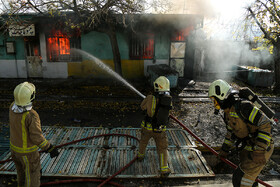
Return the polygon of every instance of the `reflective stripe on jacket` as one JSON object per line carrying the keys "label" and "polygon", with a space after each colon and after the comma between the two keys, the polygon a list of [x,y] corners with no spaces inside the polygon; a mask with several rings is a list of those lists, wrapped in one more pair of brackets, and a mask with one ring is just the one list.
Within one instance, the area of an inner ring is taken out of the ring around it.
{"label": "reflective stripe on jacket", "polygon": [[[145,129],[153,131],[151,130],[153,130],[152,125],[151,123],[147,122],[145,123],[144,119],[141,124],[141,127],[145,128]],[[154,129],[154,131],[160,131],[158,132],[162,131],[166,131],[166,126],[163,126],[162,129]]]}
{"label": "reflective stripe on jacket", "polygon": [[50,144],[45,138],[42,133],[40,119],[38,113],[34,110],[32,109],[29,111],[21,113],[16,113],[12,111],[10,106],[9,114],[10,134],[10,147],[14,152],[26,154],[26,153],[30,153],[36,151],[40,148],[43,150],[45,150],[49,148]]}
{"label": "reflective stripe on jacket", "polygon": [[[236,140],[231,138],[234,136],[241,139],[250,136],[249,140],[254,146],[258,146],[262,150],[267,150],[270,146],[271,140],[271,124],[267,117],[260,112],[253,104],[247,103],[241,103],[240,108],[239,107],[240,112],[235,111],[239,109],[232,105],[232,107],[224,110],[225,114],[225,119],[227,122],[227,132],[226,137],[224,143],[228,149]],[[254,151],[255,147],[250,146],[252,145],[247,144],[245,149],[249,151]],[[244,106],[246,108],[241,108]],[[241,117],[238,115],[242,115]]]}
{"label": "reflective stripe on jacket", "polygon": [[[146,110],[147,111],[147,115],[152,118],[154,116],[156,108],[156,102],[157,104],[156,97],[152,95],[148,95],[142,102],[140,106],[142,110]],[[153,130],[152,125],[151,123],[147,122],[146,121],[146,124],[144,119],[141,124],[142,127],[147,129],[148,130]],[[166,129],[166,125],[162,127],[162,129],[158,130],[160,129],[154,129],[154,131],[165,131]]]}

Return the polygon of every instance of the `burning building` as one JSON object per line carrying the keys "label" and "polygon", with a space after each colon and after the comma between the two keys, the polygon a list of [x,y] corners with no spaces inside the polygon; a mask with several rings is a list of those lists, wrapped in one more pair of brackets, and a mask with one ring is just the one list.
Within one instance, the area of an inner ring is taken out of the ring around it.
{"label": "burning building", "polygon": [[[65,30],[64,26],[55,21],[46,17],[36,18],[33,24],[25,25],[13,25],[8,28],[9,34],[0,34],[0,78],[25,78],[29,77],[48,78],[88,77],[107,77],[106,73],[99,70],[92,64],[78,54],[71,52],[72,48],[80,49],[85,51],[100,59],[107,65],[114,69],[114,58],[109,37],[104,33],[98,31],[98,29],[86,32],[82,32],[77,29],[70,32]],[[203,16],[195,15],[177,14],[162,15],[154,14],[134,15],[135,23],[134,28],[118,27],[116,31],[118,46],[121,58],[122,76],[128,79],[135,79],[147,77],[147,67],[152,65],[165,64],[176,70],[180,77],[192,78],[193,74],[195,47],[188,40],[190,33],[197,29],[202,27],[203,21]]]}

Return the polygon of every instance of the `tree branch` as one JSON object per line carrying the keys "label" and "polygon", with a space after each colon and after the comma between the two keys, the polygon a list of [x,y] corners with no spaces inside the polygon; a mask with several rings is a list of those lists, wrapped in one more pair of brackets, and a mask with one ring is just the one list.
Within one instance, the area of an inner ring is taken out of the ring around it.
{"label": "tree branch", "polygon": [[276,44],[276,41],[272,38],[271,38],[269,33],[264,29],[256,17],[255,14],[249,6],[248,8],[247,8],[250,13],[256,22],[259,27],[263,33],[266,39],[270,40],[273,44]]}
{"label": "tree branch", "polygon": [[[274,10],[278,10],[277,6],[276,8],[275,0],[273,0],[273,4],[272,2],[274,9]],[[279,11],[275,11],[275,12],[278,17],[279,20],[280,18],[280,12]],[[278,6],[279,6],[279,5],[278,4]]]}
{"label": "tree branch", "polygon": [[[278,24],[279,25],[280,25],[280,21],[279,18],[275,15],[276,14],[272,12],[267,5],[262,2],[263,1],[257,0],[257,2],[261,3],[266,9],[274,18],[275,20]],[[277,12],[276,10],[275,12]]]}
{"label": "tree branch", "polygon": [[39,13],[44,14],[44,13],[31,3],[30,0],[26,1],[29,3],[27,4],[30,4],[33,8],[39,12]]}
{"label": "tree branch", "polygon": [[80,16],[81,15],[79,10],[78,9],[76,0],[73,0],[74,12],[75,12]]}

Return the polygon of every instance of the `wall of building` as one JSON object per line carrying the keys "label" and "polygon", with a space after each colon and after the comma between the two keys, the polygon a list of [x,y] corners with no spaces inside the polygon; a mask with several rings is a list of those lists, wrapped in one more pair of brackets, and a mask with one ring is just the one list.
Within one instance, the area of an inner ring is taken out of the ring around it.
{"label": "wall of building", "polygon": [[[170,45],[170,34],[165,30],[161,29],[155,33],[154,46],[154,59],[148,60],[131,60],[129,56],[129,49],[130,45],[129,40],[129,35],[126,33],[117,33],[117,38],[122,62],[122,74],[125,79],[137,79],[147,77],[147,67],[152,65],[165,64],[169,65]],[[45,32],[41,31],[39,36],[40,42],[40,48],[42,60],[42,78],[56,78],[79,77],[90,77],[107,78],[108,74],[96,66],[93,62],[88,59],[83,59],[82,62],[47,62],[47,56]],[[0,36],[0,78],[28,78],[28,71],[25,53],[25,49],[23,37],[9,38],[7,39],[10,41],[14,40],[16,45],[16,55],[7,55],[4,43],[4,38]],[[101,60],[106,65],[114,70],[113,54],[109,37],[103,33],[92,31],[81,36],[81,49],[91,54]]]}
{"label": "wall of building", "polygon": [[47,63],[43,63],[43,78],[67,78],[68,76],[68,62],[45,62]]}
{"label": "wall of building", "polygon": [[[121,57],[122,61],[122,73],[124,78],[131,79],[144,78],[142,77],[147,76],[147,66],[150,65],[164,64],[168,64],[169,52],[169,41],[165,35],[156,35],[155,40],[155,60],[129,60],[129,39],[127,35],[121,33],[117,33],[117,38]],[[91,54],[102,61],[105,64],[114,70],[113,55],[109,38],[106,34],[94,31],[93,31],[81,36],[81,49]],[[72,62],[68,63],[68,75],[78,77],[80,76],[85,77],[100,77],[104,78],[108,76],[106,72],[105,72],[88,59],[84,59],[81,63]]]}
{"label": "wall of building", "polygon": [[26,61],[24,60],[0,60],[0,78],[27,78]]}
{"label": "wall of building", "polygon": [[40,48],[42,60],[42,74],[43,78],[67,78],[68,76],[68,62],[48,62],[47,59],[47,54],[45,32],[40,32],[39,36],[40,42]]}
{"label": "wall of building", "polygon": [[[23,38],[19,37],[11,38],[5,38],[2,36],[0,36],[0,77],[5,78],[25,78],[27,77],[27,73],[25,60],[24,43]],[[9,41],[13,41],[15,45],[15,54],[7,54],[6,51],[6,42]]]}

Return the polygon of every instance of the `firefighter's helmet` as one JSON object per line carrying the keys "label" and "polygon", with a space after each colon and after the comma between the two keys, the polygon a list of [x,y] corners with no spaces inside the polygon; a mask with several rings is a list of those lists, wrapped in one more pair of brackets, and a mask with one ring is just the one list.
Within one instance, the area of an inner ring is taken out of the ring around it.
{"label": "firefighter's helmet", "polygon": [[225,81],[220,79],[218,80],[217,80],[211,83],[210,88],[209,86],[208,96],[210,97],[214,97],[220,100],[221,101],[222,101],[228,98],[228,96],[233,92],[233,88]]}
{"label": "firefighter's helmet", "polygon": [[157,78],[154,82],[154,91],[157,92],[169,92],[170,90],[170,83],[168,79],[164,76],[161,76]]}
{"label": "firefighter's helmet", "polygon": [[30,105],[35,98],[35,88],[34,84],[28,82],[24,82],[16,86],[16,88],[14,90],[14,94],[15,104],[19,106],[26,106]]}

